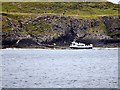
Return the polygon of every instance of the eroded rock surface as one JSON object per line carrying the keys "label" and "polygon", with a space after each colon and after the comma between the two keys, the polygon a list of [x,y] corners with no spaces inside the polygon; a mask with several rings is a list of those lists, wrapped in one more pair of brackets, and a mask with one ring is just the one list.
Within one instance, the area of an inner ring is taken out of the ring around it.
{"label": "eroded rock surface", "polygon": [[[29,18],[21,19],[17,25],[15,27],[12,23],[13,21],[8,19],[8,22],[12,22],[11,23],[11,27],[17,28],[15,29],[19,32],[10,34],[12,33],[10,33],[5,31],[1,31],[3,32],[2,37],[3,37],[2,42],[3,42],[3,46],[5,46],[7,45],[8,47],[12,45],[14,46],[23,47],[26,45],[26,47],[33,46],[38,46],[41,44],[46,44],[53,45],[53,43],[56,43],[57,46],[69,46],[72,41],[82,42],[88,44],[92,43],[95,46],[118,46],[119,40],[120,42],[120,37],[119,32],[120,26],[118,25],[119,21],[120,21],[118,16],[107,16],[101,17],[97,19],[82,19],[75,17],[66,16],[52,15],[47,15],[45,16],[39,16],[35,18]],[[22,39],[26,41],[23,43],[19,42],[18,44],[15,43],[19,40],[23,40]],[[27,36],[29,33],[31,36],[28,40]],[[29,45],[24,44],[24,43],[28,43],[29,41]],[[32,41],[32,45],[31,43]],[[25,33],[26,32],[28,33]]]}

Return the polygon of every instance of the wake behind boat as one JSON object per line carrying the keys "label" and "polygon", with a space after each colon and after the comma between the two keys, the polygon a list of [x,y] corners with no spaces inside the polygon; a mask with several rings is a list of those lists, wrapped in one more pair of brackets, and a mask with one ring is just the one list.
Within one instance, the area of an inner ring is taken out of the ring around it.
{"label": "wake behind boat", "polygon": [[75,49],[92,49],[93,48],[93,44],[87,45],[86,45],[83,43],[72,42],[72,45],[71,43],[70,48]]}

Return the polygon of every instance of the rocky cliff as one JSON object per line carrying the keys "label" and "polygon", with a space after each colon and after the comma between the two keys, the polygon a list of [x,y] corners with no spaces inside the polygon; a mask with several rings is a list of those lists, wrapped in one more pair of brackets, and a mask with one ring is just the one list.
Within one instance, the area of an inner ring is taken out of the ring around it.
{"label": "rocky cliff", "polygon": [[[66,16],[52,15],[47,15],[43,16],[38,16],[35,18],[30,18],[32,17],[16,20],[7,17],[3,17],[3,28],[2,33],[3,31],[2,37],[2,41],[3,47],[39,47],[45,45],[52,45],[56,42],[56,46],[69,46],[72,41],[82,42],[88,44],[92,43],[94,46],[109,47],[118,46],[118,44],[120,40],[120,26],[118,25],[119,21],[120,21],[118,16],[106,16],[100,17],[96,19],[83,19],[75,17]],[[13,31],[11,30],[13,27]],[[30,37],[28,36],[29,34],[30,36]]]}

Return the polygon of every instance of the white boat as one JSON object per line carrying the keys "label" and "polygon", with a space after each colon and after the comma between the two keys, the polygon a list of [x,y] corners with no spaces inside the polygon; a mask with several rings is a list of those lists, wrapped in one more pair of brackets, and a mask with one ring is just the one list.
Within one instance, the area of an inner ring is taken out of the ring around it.
{"label": "white boat", "polygon": [[77,49],[92,49],[93,48],[93,44],[87,45],[86,45],[83,43],[72,42],[72,45],[71,43],[70,48]]}

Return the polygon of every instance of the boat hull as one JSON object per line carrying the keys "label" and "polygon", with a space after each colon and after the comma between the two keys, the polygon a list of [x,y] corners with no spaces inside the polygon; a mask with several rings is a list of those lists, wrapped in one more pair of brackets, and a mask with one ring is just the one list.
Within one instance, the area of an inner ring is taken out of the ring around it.
{"label": "boat hull", "polygon": [[72,49],[92,49],[92,47],[69,47]]}

